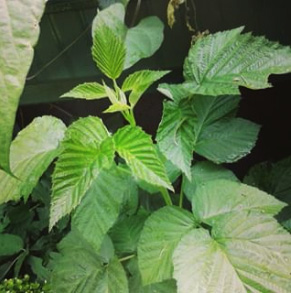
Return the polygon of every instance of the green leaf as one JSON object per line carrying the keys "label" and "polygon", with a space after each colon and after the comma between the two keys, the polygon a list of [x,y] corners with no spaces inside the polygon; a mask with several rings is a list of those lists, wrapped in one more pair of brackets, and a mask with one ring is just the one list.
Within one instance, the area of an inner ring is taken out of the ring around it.
{"label": "green leaf", "polygon": [[287,232],[288,230],[291,234],[291,219],[288,220],[283,222],[282,225],[283,227],[287,229]]}
{"label": "green leaf", "polygon": [[160,19],[155,16],[152,16],[142,19],[138,25],[134,27],[129,29],[126,35],[125,43],[127,51],[126,55],[126,59],[124,69],[131,67],[141,59],[149,57],[153,55],[157,51],[161,44],[163,40],[163,32],[164,26]]}
{"label": "green leaf", "polygon": [[161,78],[165,75],[169,73],[169,71],[160,71],[144,70],[140,70],[142,71],[137,71],[127,77],[123,83],[122,88],[123,92],[131,91],[129,98],[129,101],[132,107],[137,103],[142,95],[153,83]]}
{"label": "green leaf", "polygon": [[0,256],[9,256],[18,253],[23,247],[24,246],[23,241],[20,237],[15,235],[9,234],[1,234],[0,241]]}
{"label": "green leaf", "polygon": [[102,112],[105,113],[112,113],[125,111],[130,109],[130,107],[126,104],[124,104],[119,102],[117,103],[116,103],[110,106],[104,111]]}
{"label": "green leaf", "polygon": [[194,140],[193,131],[195,121],[193,119],[193,112],[190,104],[186,103],[181,104],[179,103],[168,102],[164,102],[164,107],[162,120],[159,126],[157,136],[157,140],[159,148],[163,155],[182,171],[189,179],[191,175],[190,169],[193,153]]}
{"label": "green leaf", "polygon": [[126,50],[123,42],[121,38],[115,35],[114,31],[107,26],[103,26],[97,29],[95,33],[93,39],[92,56],[98,67],[105,75],[112,79],[118,78],[122,72],[124,68],[125,57],[126,55]]}
{"label": "green leaf", "polygon": [[109,28],[114,34],[122,40],[124,40],[127,30],[127,28],[124,23],[125,14],[125,10],[124,5],[123,5],[119,3],[114,3],[116,4],[111,5],[105,9],[99,11],[93,21],[92,26],[92,37],[94,38],[96,33],[100,30],[105,26]]}
{"label": "green leaf", "polygon": [[142,131],[139,127],[126,126],[118,130],[118,131],[113,137],[115,144],[116,149],[119,155],[124,158],[126,162],[132,171],[133,175],[137,178],[145,181],[149,183],[154,185],[164,187],[173,190],[173,189],[169,180],[167,177],[164,167],[154,147],[154,145],[149,135]]}
{"label": "green leaf", "polygon": [[123,293],[128,293],[128,286],[125,272],[119,261],[115,258],[108,263],[104,263],[100,257],[92,247],[79,235],[70,233],[68,238],[67,236],[65,240],[63,240],[59,247],[63,256],[58,259],[54,266],[51,285],[54,292],[83,293],[83,292],[102,293],[114,293],[118,292]]}
{"label": "green leaf", "polygon": [[102,85],[96,82],[91,82],[93,83],[84,83],[77,86],[68,92],[62,95],[61,98],[69,97],[72,98],[77,98],[89,100],[100,99],[107,97],[107,93]]}
{"label": "green leaf", "polygon": [[114,244],[114,246],[118,255],[123,255],[135,253],[137,249],[137,244],[146,219],[148,215],[146,213],[134,215],[130,217],[127,217],[117,222],[110,231],[109,234]]}
{"label": "green leaf", "polygon": [[50,272],[48,268],[46,268],[43,264],[43,259],[39,257],[31,256],[29,256],[28,263],[29,264],[31,268],[33,273],[37,276],[37,280],[44,281],[45,281],[49,280],[50,276]]}
{"label": "green leaf", "polygon": [[130,0],[99,0],[98,2],[100,7],[103,9],[106,8],[115,3],[121,3],[126,7],[129,1]]}
{"label": "green leaf", "polygon": [[34,118],[33,122],[20,132],[12,143],[10,155],[11,161],[11,169],[16,178],[9,175],[3,171],[0,171],[0,187],[1,191],[0,200],[0,204],[11,200],[19,200],[22,195],[26,199],[36,185],[41,176],[59,153],[59,145],[64,136],[65,128],[66,128],[62,121],[54,117],[48,116]]}
{"label": "green leaf", "polygon": [[188,199],[192,202],[193,195],[198,187],[213,180],[223,179],[228,180],[234,181],[238,181],[237,177],[235,176],[233,172],[219,165],[214,164],[208,161],[203,161],[199,162],[196,162],[191,169],[191,181],[184,177],[184,182],[183,189]]}
{"label": "green leaf", "polygon": [[78,120],[69,127],[63,142],[63,151],[59,157],[53,175],[53,188],[51,207],[50,224],[50,228],[61,218],[65,215],[68,214],[78,205],[93,182],[99,175],[102,170],[110,168],[113,163],[114,155],[114,149],[113,142],[108,132],[101,119],[89,116]]}
{"label": "green leaf", "polygon": [[268,78],[270,74],[279,74],[286,73],[291,71],[291,51],[289,47],[284,47],[275,42],[271,42],[262,37],[254,37],[249,33],[245,34],[241,34],[243,28],[241,27],[232,30],[220,32],[205,37],[199,38],[189,51],[189,54],[185,61],[184,68],[184,76],[186,81],[183,85],[191,94],[214,95],[214,96],[226,94],[239,94],[239,86],[242,86],[253,89],[260,89],[269,87]]}
{"label": "green leaf", "polygon": [[150,284],[146,286],[143,286],[140,274],[138,267],[137,258],[132,258],[126,267],[128,269],[130,277],[129,278],[129,292],[136,293],[176,293],[177,289],[175,280],[167,280],[162,282]]}
{"label": "green leaf", "polygon": [[138,249],[138,257],[139,267],[143,283],[145,285],[158,282],[172,278],[173,265],[172,264],[172,256],[173,252],[183,235],[195,227],[196,224],[192,215],[188,211],[175,207],[169,207],[167,206],[153,213],[148,219],[145,224],[139,240]]}
{"label": "green leaf", "polygon": [[279,201],[272,196],[258,189],[238,182],[221,179],[207,182],[197,187],[196,191],[192,197],[192,208],[195,218],[210,225],[216,222],[218,219],[226,214],[233,213],[237,213],[243,211],[252,211],[252,210],[266,214],[275,215],[287,204]]}
{"label": "green leaf", "polygon": [[248,154],[255,145],[260,128],[260,126],[250,121],[239,118],[235,118],[219,121],[204,128],[195,144],[195,152],[204,157],[218,164],[223,163],[231,163],[236,161]]}
{"label": "green leaf", "polygon": [[39,33],[39,28],[38,24],[43,13],[46,1],[42,0],[37,0],[28,4],[20,0],[11,1],[9,0],[1,0],[1,4],[0,17],[1,21],[0,30],[0,82],[0,115],[1,119],[0,124],[0,168],[5,170],[6,172],[10,172],[10,164],[9,155],[16,113],[20,96],[24,87],[25,79],[31,64],[33,57],[33,47],[37,41]]}
{"label": "green leaf", "polygon": [[77,228],[85,239],[97,250],[99,250],[103,240],[108,231],[113,225],[118,217],[127,187],[126,182],[121,176],[116,167],[110,168],[112,169],[102,171],[97,178],[92,184],[81,203],[76,210],[72,218],[72,225],[73,229]]}

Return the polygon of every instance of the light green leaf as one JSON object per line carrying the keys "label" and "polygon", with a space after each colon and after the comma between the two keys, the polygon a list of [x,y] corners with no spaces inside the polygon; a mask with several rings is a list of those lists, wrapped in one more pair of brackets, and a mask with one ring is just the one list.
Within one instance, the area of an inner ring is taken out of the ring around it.
{"label": "light green leaf", "polygon": [[26,199],[37,184],[38,180],[59,153],[60,152],[59,145],[64,136],[65,130],[66,128],[62,121],[52,116],[44,116],[33,119],[33,122],[20,132],[12,143],[10,155],[11,161],[11,169],[17,178],[13,177],[2,171],[0,171],[0,188],[1,192],[0,197],[0,204],[11,200],[19,200],[22,195]]}
{"label": "light green leaf", "polygon": [[72,227],[78,229],[84,238],[97,250],[99,250],[103,240],[108,231],[113,225],[118,217],[127,187],[126,182],[121,176],[116,167],[110,168],[112,169],[102,171],[92,184],[81,203],[76,210],[72,218]]}
{"label": "light green leaf", "polygon": [[137,178],[145,181],[149,183],[154,185],[164,187],[173,190],[173,189],[169,180],[167,177],[163,164],[160,160],[150,136],[143,132],[141,128],[138,127],[126,126],[118,130],[118,131],[113,137],[115,144],[116,149],[120,156],[125,159],[126,162],[132,171],[133,175]]}
{"label": "light green leaf", "polygon": [[145,221],[148,215],[145,213],[141,214],[137,214],[130,217],[127,217],[117,222],[114,226],[110,231],[109,234],[114,244],[114,246],[118,255],[125,255],[135,253],[137,249],[137,244]]}
{"label": "light green leaf", "polygon": [[129,101],[132,107],[137,103],[142,95],[153,83],[161,78],[165,75],[169,73],[169,71],[160,71],[144,70],[140,70],[142,71],[137,71],[127,77],[123,83],[122,88],[123,92],[131,91],[129,98]]}
{"label": "light green leaf", "polygon": [[8,0],[0,0],[0,45],[0,105],[0,160],[0,168],[10,173],[10,163],[9,156],[15,118],[16,113],[20,96],[24,87],[25,79],[31,64],[33,57],[33,47],[36,43],[39,35],[39,28],[38,24],[43,13],[46,0],[40,0],[30,1],[16,0],[12,1]]}
{"label": "light green leaf", "polygon": [[214,180],[222,179],[234,181],[238,181],[237,177],[235,176],[233,172],[219,165],[214,164],[208,161],[203,161],[199,162],[196,162],[191,169],[191,181],[184,177],[184,182],[183,189],[188,199],[192,202],[193,195],[196,191],[197,187],[203,185],[208,182]]}
{"label": "light green leaf", "polygon": [[124,68],[125,57],[126,55],[126,50],[123,42],[121,38],[115,35],[114,31],[107,26],[103,26],[97,29],[93,38],[92,56],[98,67],[105,75],[112,79],[118,78],[122,72]]}
{"label": "light green leaf", "polygon": [[114,154],[114,149],[113,142],[108,132],[101,119],[89,116],[78,120],[69,127],[63,142],[63,151],[59,157],[53,175],[53,188],[51,207],[50,224],[50,228],[61,218],[65,215],[70,213],[80,202],[91,185],[103,169],[110,168],[113,162]]}
{"label": "light green leaf", "polygon": [[142,19],[138,25],[128,30],[125,41],[126,49],[127,49],[126,58],[124,69],[131,67],[141,59],[149,57],[153,55],[157,51],[161,44],[163,40],[163,32],[164,26],[162,22],[155,16],[152,16]]}
{"label": "light green leaf", "polygon": [[234,119],[221,120],[204,128],[195,144],[194,151],[200,155],[218,164],[221,163],[229,163],[237,161],[249,153],[255,145],[260,128],[260,126],[250,121],[239,118],[232,118]]}
{"label": "light green leaf", "polygon": [[213,227],[212,234],[223,250],[230,262],[235,268],[237,274],[244,284],[245,288],[249,291],[254,292],[291,292],[290,274],[291,268],[291,235],[283,228],[279,225],[275,219],[268,215],[245,212],[228,214],[221,218]]}
{"label": "light green leaf", "polygon": [[10,234],[1,234],[0,239],[0,257],[7,256],[9,256],[17,253],[22,249],[24,245],[22,240],[19,236]]}
{"label": "light green leaf", "polygon": [[252,210],[266,214],[276,215],[286,204],[276,199],[272,196],[258,189],[238,182],[221,179],[206,182],[202,185],[198,186],[192,198],[192,208],[195,218],[210,225],[216,222],[220,218],[226,214],[233,213],[237,213],[241,211],[252,211]]}
{"label": "light green leaf", "polygon": [[177,102],[190,96],[189,92],[188,90],[184,88],[182,84],[171,84],[161,83],[163,84],[159,84],[158,91],[170,99]]}
{"label": "light green leaf", "polygon": [[164,281],[162,282],[150,284],[146,286],[143,286],[140,274],[138,267],[138,263],[136,258],[132,258],[126,267],[128,269],[130,276],[128,282],[129,280],[129,292],[136,293],[176,293],[177,291],[176,283],[174,279]]}
{"label": "light green leaf", "polygon": [[69,97],[72,98],[77,98],[89,100],[99,99],[107,97],[107,93],[102,85],[96,82],[91,82],[93,83],[84,83],[77,86],[68,92],[62,95],[61,98]]}
{"label": "light green leaf", "polygon": [[114,34],[122,40],[124,40],[127,30],[127,28],[124,23],[125,14],[125,10],[124,5],[123,5],[119,3],[114,3],[114,4],[100,11],[98,11],[96,16],[93,21],[92,26],[92,37],[94,38],[96,33],[100,30],[105,26],[109,28]]}
{"label": "light green leaf", "polygon": [[59,247],[61,251],[62,255],[57,261],[54,266],[51,285],[53,292],[82,293],[84,292],[101,293],[114,293],[118,292],[123,293],[128,293],[128,286],[125,272],[119,261],[115,258],[107,264],[103,262],[103,261],[93,248],[79,235],[70,233],[69,237],[65,238]]}
{"label": "light green leaf", "polygon": [[193,131],[195,122],[193,118],[193,112],[190,104],[186,102],[182,104],[175,103],[171,102],[164,102],[164,107],[162,120],[159,126],[157,136],[157,140],[159,148],[163,155],[182,171],[189,179],[191,175],[190,169],[193,153],[194,142],[194,138]]}
{"label": "light green leaf", "polygon": [[225,255],[223,251],[215,241],[210,236],[207,230],[201,228],[201,229],[192,230],[184,236],[173,253],[174,273],[174,277],[177,281],[178,293],[199,293],[222,292],[226,292],[247,293],[247,291],[237,275],[235,269]]}
{"label": "light green leaf", "polygon": [[104,111],[102,112],[105,113],[112,113],[125,111],[130,109],[130,107],[126,104],[124,104],[119,102],[117,103],[116,103],[110,106]]}
{"label": "light green leaf", "polygon": [[188,211],[175,207],[171,207],[167,206],[153,213],[146,222],[140,237],[138,248],[138,257],[139,267],[143,283],[145,285],[158,282],[172,278],[173,265],[172,264],[172,256],[173,252],[183,235],[184,235],[196,226],[193,216]]}
{"label": "light green leaf", "polygon": [[245,34],[241,34],[243,27],[221,32],[198,39],[189,52],[189,54],[185,61],[184,68],[184,76],[186,81],[183,85],[190,93],[195,94],[210,95],[239,94],[238,86],[242,86],[253,89],[261,89],[272,86],[268,82],[268,78],[270,74],[279,74],[286,73],[291,71],[291,51],[289,47],[284,47],[275,42],[271,42],[262,37],[254,37],[249,33]]}

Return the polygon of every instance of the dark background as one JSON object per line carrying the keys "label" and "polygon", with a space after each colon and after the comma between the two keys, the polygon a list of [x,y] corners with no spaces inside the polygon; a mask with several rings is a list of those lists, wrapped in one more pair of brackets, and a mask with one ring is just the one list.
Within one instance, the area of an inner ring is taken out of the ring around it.
{"label": "dark background", "polygon": [[[17,116],[18,130],[30,123],[34,117],[46,114],[53,115],[62,119],[68,124],[80,116],[97,115],[102,117],[109,128],[113,130],[123,122],[119,115],[106,116],[101,113],[108,105],[106,101],[92,101],[72,100],[60,101],[59,96],[76,85],[85,81],[100,81],[101,77],[91,58],[90,51],[91,44],[90,25],[96,13],[98,4],[96,0],[50,0],[47,4],[46,11],[41,23],[41,33],[35,52],[35,57],[29,73],[25,89],[21,98],[21,104]],[[185,19],[187,14],[190,18],[191,25],[197,30],[214,32],[244,25],[246,31],[251,31],[256,35],[264,35],[271,40],[280,42],[285,45],[291,45],[291,2],[287,0],[195,0],[193,6],[192,1],[188,0],[189,12],[182,6],[176,14],[177,21],[172,30],[166,25],[166,16],[167,0],[142,0],[140,9],[137,14],[136,24],[140,18],[151,15],[158,15],[165,22],[165,39],[161,48],[153,57],[138,63],[131,71],[142,68],[161,69],[171,69],[172,73],[165,77],[163,82],[177,82],[182,81],[182,64],[190,46],[191,34],[186,26]],[[277,76],[271,76],[270,81],[274,87],[269,89],[253,91],[241,88],[242,100],[239,112],[240,116],[262,125],[258,141],[251,154],[234,164],[229,165],[241,178],[253,164],[266,160],[278,160],[291,154],[291,115],[290,111],[291,101],[291,74]],[[163,96],[152,89],[142,99],[135,112],[138,122],[144,130],[154,136],[161,117]],[[127,24],[131,25],[135,14],[137,1],[131,0],[126,17]]]}

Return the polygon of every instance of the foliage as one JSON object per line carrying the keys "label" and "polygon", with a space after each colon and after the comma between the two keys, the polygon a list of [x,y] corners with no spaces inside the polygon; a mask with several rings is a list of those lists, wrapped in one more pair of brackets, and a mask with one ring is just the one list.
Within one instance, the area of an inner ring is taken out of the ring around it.
{"label": "foliage", "polygon": [[[236,115],[240,100],[239,86],[257,89],[268,87],[267,77],[273,73],[291,72],[291,49],[245,33],[240,28],[200,37],[191,47],[184,64],[185,81],[181,84],[161,84],[159,90],[169,98],[164,103],[163,115],[156,137],[157,143],[136,124],[134,110],[142,95],[152,84],[166,75],[169,71],[140,70],[122,78],[123,72],[141,59],[151,56],[161,46],[163,25],[155,16],[144,19],[135,27],[129,28],[124,24],[125,8],[121,3],[106,6],[113,1],[102,1],[104,9],[98,12],[92,26],[92,56],[98,68],[105,76],[106,80],[79,85],[62,96],[83,99],[107,99],[111,104],[104,113],[120,113],[128,124],[111,134],[100,118],[91,116],[78,119],[66,128],[60,121],[51,117],[39,118],[19,134],[12,144],[11,159],[15,178],[3,172],[3,202],[9,202],[0,207],[2,241],[0,254],[8,271],[14,266],[14,275],[18,276],[25,261],[39,280],[49,279],[53,292],[216,292],[218,287],[221,292],[290,292],[291,250],[291,235],[274,219],[287,204],[270,195],[280,189],[270,188],[272,179],[279,181],[276,174],[282,174],[289,163],[281,163],[272,171],[267,185],[263,187],[268,193],[240,182],[233,173],[219,164],[235,162],[248,154],[256,143],[260,126]],[[57,157],[52,176],[52,195],[49,203],[47,196],[35,198],[36,188],[27,202],[28,197],[42,174],[55,157]],[[47,225],[51,232],[47,235],[40,237]],[[260,187],[260,181],[245,179]],[[66,224],[70,214],[72,219],[69,229]],[[54,253],[55,243],[62,239],[57,245],[59,253]],[[16,204],[7,201],[25,199]],[[34,140],[40,131],[44,136]],[[31,248],[35,236],[39,238]],[[255,179],[261,176],[249,175]],[[46,212],[50,205],[50,215]]]}

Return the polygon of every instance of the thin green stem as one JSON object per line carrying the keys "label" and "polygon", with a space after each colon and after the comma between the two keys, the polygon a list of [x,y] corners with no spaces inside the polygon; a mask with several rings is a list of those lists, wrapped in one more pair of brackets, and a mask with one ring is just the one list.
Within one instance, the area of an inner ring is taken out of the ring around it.
{"label": "thin green stem", "polygon": [[133,254],[131,255],[129,255],[120,259],[119,258],[119,262],[122,262],[133,258],[137,255]]}
{"label": "thin green stem", "polygon": [[167,206],[172,206],[173,204],[171,198],[167,189],[165,188],[160,188],[160,191]]}
{"label": "thin green stem", "polygon": [[180,192],[179,199],[179,207],[181,208],[183,207],[184,191],[183,192],[184,188],[184,177],[182,174],[182,180]]}

